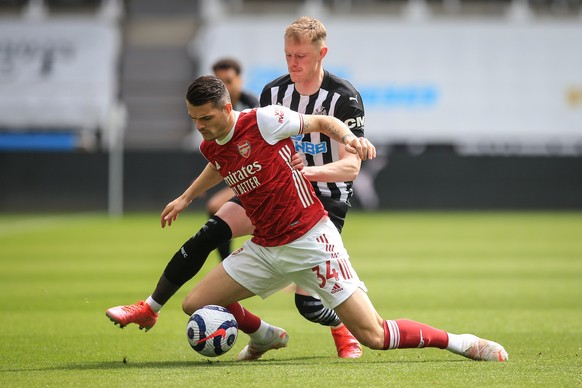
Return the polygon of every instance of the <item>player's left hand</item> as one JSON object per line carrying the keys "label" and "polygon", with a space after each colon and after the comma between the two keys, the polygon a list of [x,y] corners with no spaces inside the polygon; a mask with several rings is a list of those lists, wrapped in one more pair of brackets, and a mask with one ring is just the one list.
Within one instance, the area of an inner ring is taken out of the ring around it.
{"label": "player's left hand", "polygon": [[361,160],[365,160],[372,159],[376,158],[376,148],[367,138],[363,137],[355,137],[345,145],[347,151],[354,154],[357,154]]}

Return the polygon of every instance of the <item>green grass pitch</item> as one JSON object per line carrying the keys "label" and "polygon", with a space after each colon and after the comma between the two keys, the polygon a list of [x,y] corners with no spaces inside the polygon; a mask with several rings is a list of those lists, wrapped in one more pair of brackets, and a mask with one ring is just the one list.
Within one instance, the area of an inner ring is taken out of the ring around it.
{"label": "green grass pitch", "polygon": [[284,327],[290,335],[289,348],[267,353],[260,362],[242,363],[233,360],[249,339],[242,332],[232,351],[214,360],[201,357],[188,346],[185,333],[187,317],[180,308],[184,295],[200,277],[219,261],[213,253],[200,274],[183,288],[163,309],[158,323],[148,334],[131,325],[120,331],[104,315],[107,307],[131,303],[149,296],[169,258],[207,219],[202,213],[186,213],[169,229],[160,229],[158,214],[132,214],[113,220],[102,214],[59,215],[0,215],[0,387],[73,386],[99,386],[326,387],[435,386],[582,386],[582,213],[417,213],[407,212],[365,213],[352,211],[343,235],[354,266],[369,289],[369,294],[379,313],[386,319],[411,318],[456,333],[470,332],[502,343],[509,353],[509,363],[474,362],[439,349],[406,349],[381,352],[365,349],[361,360],[341,360],[336,357],[329,329],[306,322],[295,310],[292,293],[282,291],[265,300],[255,297],[242,303],[273,324]]}

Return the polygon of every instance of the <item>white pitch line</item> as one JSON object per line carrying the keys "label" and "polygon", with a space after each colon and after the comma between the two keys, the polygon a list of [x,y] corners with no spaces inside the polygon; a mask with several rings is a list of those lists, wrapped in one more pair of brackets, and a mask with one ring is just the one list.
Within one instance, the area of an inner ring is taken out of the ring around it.
{"label": "white pitch line", "polygon": [[12,221],[4,221],[0,215],[0,237],[4,237],[21,233],[33,232],[50,229],[68,222],[79,220],[88,216],[93,216],[105,213],[97,212],[84,212],[82,213],[69,214],[65,215],[51,216],[35,217],[31,218],[28,216],[22,216],[22,219],[16,218]]}

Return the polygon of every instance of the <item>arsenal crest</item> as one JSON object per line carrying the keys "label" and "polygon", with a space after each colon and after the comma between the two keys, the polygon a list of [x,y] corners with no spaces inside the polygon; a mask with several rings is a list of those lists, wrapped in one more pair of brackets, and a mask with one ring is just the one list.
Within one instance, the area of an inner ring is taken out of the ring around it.
{"label": "arsenal crest", "polygon": [[245,158],[249,158],[251,151],[251,146],[249,142],[250,141],[245,140],[245,141],[239,143],[238,146],[238,150],[242,157],[243,156]]}

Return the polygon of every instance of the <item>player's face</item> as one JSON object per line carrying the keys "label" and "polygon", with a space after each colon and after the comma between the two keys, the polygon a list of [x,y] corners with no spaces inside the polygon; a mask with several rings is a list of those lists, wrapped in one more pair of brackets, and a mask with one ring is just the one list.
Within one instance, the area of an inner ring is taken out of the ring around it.
{"label": "player's face", "polygon": [[211,102],[200,106],[194,106],[187,102],[187,110],[197,129],[205,140],[208,141],[224,138],[229,132],[233,124],[230,119],[230,113],[232,110],[232,106],[229,102],[222,108],[215,107]]}
{"label": "player's face", "polygon": [[323,58],[325,55],[327,48],[313,45],[310,41],[305,39],[297,40],[293,38],[287,38],[285,41],[285,53],[288,71],[293,82],[298,83],[310,82],[319,77]]}

